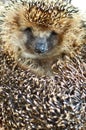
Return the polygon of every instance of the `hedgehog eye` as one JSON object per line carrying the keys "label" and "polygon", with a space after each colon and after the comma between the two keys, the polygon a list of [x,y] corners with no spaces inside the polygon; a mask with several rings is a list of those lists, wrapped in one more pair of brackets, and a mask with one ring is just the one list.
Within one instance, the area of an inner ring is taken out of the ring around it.
{"label": "hedgehog eye", "polygon": [[24,34],[26,35],[27,39],[25,44],[26,48],[30,48],[30,46],[32,43],[34,39],[33,32],[32,33],[32,29],[33,28],[29,27],[25,29],[24,30]]}
{"label": "hedgehog eye", "polygon": [[52,31],[51,34],[51,36],[56,36],[58,34],[54,31]]}
{"label": "hedgehog eye", "polygon": [[33,28],[29,27],[25,29],[24,32],[27,36],[27,38],[32,40],[33,38],[33,34],[32,29]]}
{"label": "hedgehog eye", "polygon": [[54,31],[52,31],[48,39],[47,38],[49,45],[48,43],[49,48],[51,48],[57,44],[58,42],[59,44],[59,38],[58,33],[57,33]]}
{"label": "hedgehog eye", "polygon": [[30,27],[26,27],[28,28],[24,29],[24,32],[32,32],[32,28]]}

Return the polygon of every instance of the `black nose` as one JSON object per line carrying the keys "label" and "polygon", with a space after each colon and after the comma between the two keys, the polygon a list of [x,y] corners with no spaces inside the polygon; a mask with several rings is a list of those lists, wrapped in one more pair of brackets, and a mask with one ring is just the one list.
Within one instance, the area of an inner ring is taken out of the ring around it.
{"label": "black nose", "polygon": [[48,50],[47,45],[48,44],[43,42],[39,42],[36,44],[35,51],[38,53],[44,53]]}

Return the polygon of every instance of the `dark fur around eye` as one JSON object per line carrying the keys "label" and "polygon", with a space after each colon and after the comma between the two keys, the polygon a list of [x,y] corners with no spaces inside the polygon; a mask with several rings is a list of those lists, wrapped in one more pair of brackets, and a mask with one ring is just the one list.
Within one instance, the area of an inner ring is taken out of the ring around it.
{"label": "dark fur around eye", "polygon": [[57,36],[57,33],[54,31],[52,31],[51,34],[51,36]]}
{"label": "dark fur around eye", "polygon": [[48,48],[52,48],[59,42],[59,38],[58,34],[54,31],[52,31],[48,39],[47,38],[48,44]]}
{"label": "dark fur around eye", "polygon": [[34,37],[32,32],[32,28],[29,27],[25,29],[24,32],[26,34],[27,38],[27,42],[25,44],[27,48],[29,48],[33,42],[34,41]]}
{"label": "dark fur around eye", "polygon": [[58,34],[54,31],[52,31],[48,39],[50,42],[54,42],[54,40],[58,40]]}
{"label": "dark fur around eye", "polygon": [[26,27],[28,28],[24,29],[24,32],[28,33],[26,32],[32,32],[32,28],[30,27]]}
{"label": "dark fur around eye", "polygon": [[25,29],[24,32],[27,36],[28,40],[32,40],[33,38],[32,28],[30,27],[29,27]]}

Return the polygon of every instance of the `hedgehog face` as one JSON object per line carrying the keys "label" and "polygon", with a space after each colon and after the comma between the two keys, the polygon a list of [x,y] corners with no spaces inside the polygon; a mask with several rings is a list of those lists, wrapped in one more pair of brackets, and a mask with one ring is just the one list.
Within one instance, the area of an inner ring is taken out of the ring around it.
{"label": "hedgehog face", "polygon": [[16,52],[14,53],[18,53],[19,50],[21,53],[21,57],[35,59],[46,59],[46,58],[51,56],[52,58],[55,52],[56,54],[56,51],[54,51],[60,44],[60,40],[61,40],[59,35],[55,30],[51,29],[50,29],[47,27],[35,24],[37,25],[33,26],[35,25],[31,26],[25,26],[23,29],[22,24],[20,27],[16,32],[12,33],[11,37],[10,37],[9,41],[14,48],[12,49]]}
{"label": "hedgehog face", "polygon": [[30,28],[26,28],[23,32],[26,37],[26,41],[25,41],[24,45],[27,51],[27,55],[29,53],[33,54],[37,56],[38,55],[39,57],[39,55],[43,57],[45,56],[43,55],[47,55],[56,45],[57,43],[58,45],[59,37],[58,39],[58,34],[54,31],[46,30],[42,31],[44,30],[36,27],[37,28],[33,28],[29,27]]}

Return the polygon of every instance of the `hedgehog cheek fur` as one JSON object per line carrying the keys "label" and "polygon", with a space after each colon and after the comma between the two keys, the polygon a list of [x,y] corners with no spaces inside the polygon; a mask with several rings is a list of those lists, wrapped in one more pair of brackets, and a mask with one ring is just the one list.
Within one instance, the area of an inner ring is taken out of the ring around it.
{"label": "hedgehog cheek fur", "polygon": [[[54,52],[52,52],[56,49],[54,49],[58,43],[57,37],[58,37],[56,33],[54,32],[48,31],[50,32],[45,31],[43,35],[43,32],[38,34],[39,35],[35,34],[38,36],[29,36],[30,34],[27,35],[26,33],[27,33],[25,29],[23,32],[19,32],[14,34],[14,36],[13,34],[11,39],[10,37],[10,44],[11,42],[10,47],[12,52],[13,51],[14,58],[18,61],[19,59],[19,63],[20,61],[23,67],[23,65],[27,68],[29,68],[36,71],[43,71],[42,73],[44,73],[44,68],[42,70],[42,67],[46,66],[45,68],[50,66],[47,65],[48,60],[47,62],[48,59],[52,60],[49,58],[53,57]],[[29,39],[27,38],[30,37]],[[50,61],[49,63],[51,63]],[[36,32],[37,34],[37,31]]]}

